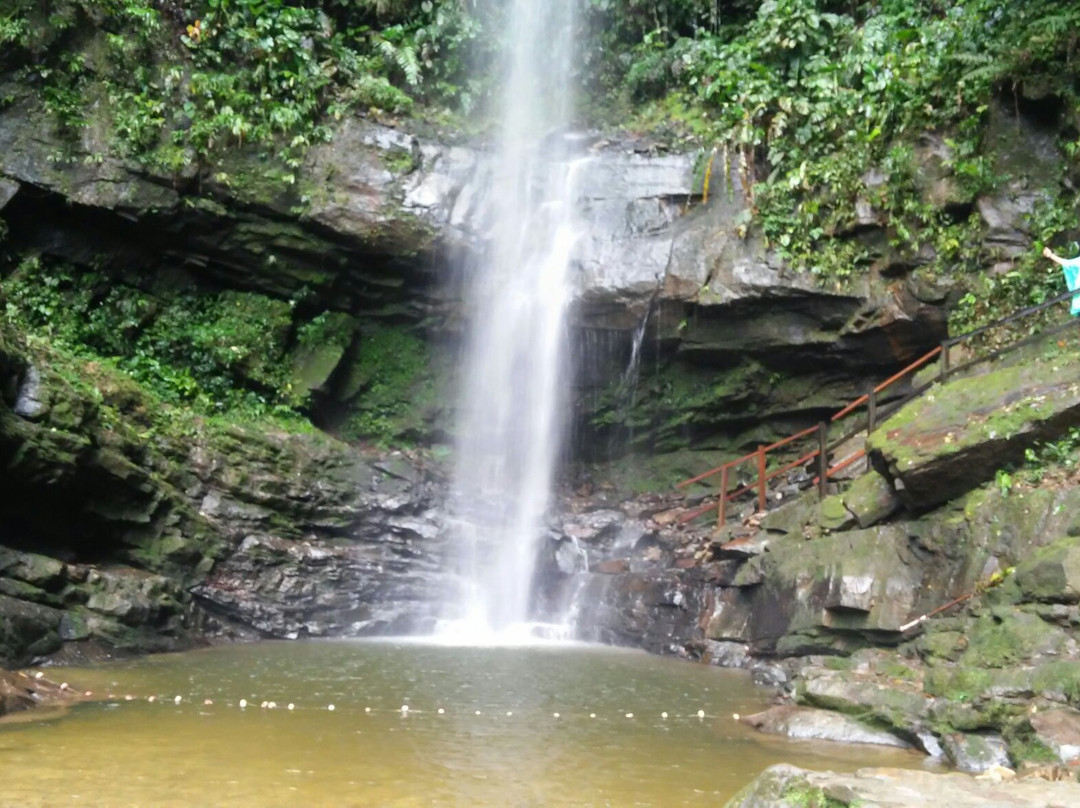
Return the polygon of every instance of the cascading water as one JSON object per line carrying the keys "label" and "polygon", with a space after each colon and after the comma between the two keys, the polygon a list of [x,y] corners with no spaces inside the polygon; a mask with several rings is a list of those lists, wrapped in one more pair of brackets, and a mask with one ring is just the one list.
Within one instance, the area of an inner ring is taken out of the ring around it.
{"label": "cascading water", "polygon": [[491,230],[487,251],[474,269],[469,300],[470,326],[467,341],[450,512],[460,566],[462,593],[445,620],[442,633],[466,642],[500,641],[520,632],[528,621],[530,589],[539,539],[550,498],[554,466],[559,453],[565,388],[572,374],[566,367],[564,312],[571,295],[568,272],[579,229],[576,223],[574,186],[578,166],[564,130],[570,119],[575,0],[510,0],[508,58],[501,116],[502,132],[489,187]]}

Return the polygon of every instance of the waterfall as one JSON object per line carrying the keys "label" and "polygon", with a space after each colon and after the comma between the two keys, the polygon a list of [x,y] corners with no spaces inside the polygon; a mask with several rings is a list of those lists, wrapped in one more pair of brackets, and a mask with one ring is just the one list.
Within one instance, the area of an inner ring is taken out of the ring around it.
{"label": "waterfall", "polygon": [[443,631],[467,642],[499,640],[528,623],[533,569],[551,495],[554,467],[559,453],[569,380],[564,317],[570,297],[569,267],[578,233],[575,182],[582,161],[573,159],[573,140],[564,133],[571,116],[570,80],[573,57],[574,0],[510,0],[508,12],[509,31],[501,114],[501,132],[487,196],[491,225],[485,253],[473,269],[467,301],[468,325],[449,517],[461,581],[459,601],[447,612]]}

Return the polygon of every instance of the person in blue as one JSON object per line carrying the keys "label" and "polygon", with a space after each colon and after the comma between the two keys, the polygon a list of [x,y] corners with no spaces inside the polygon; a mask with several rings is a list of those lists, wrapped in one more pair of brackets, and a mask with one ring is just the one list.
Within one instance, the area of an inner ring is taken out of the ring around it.
{"label": "person in blue", "polygon": [[1052,251],[1048,246],[1043,249],[1043,255],[1062,267],[1068,289],[1073,292],[1079,292],[1072,298],[1070,311],[1073,316],[1080,316],[1080,257],[1069,259],[1064,259]]}

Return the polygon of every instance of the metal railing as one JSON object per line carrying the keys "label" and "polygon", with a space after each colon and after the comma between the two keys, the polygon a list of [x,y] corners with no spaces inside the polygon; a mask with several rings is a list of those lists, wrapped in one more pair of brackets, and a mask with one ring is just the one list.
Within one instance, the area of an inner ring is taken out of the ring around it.
{"label": "metal railing", "polygon": [[[1063,331],[1075,323],[1069,320],[960,364],[951,364],[951,348],[988,331],[1023,319],[1080,296],[1080,292],[1070,291],[1037,305],[1022,309],[1006,317],[958,336],[949,338],[834,414],[831,419],[770,444],[760,446],[754,451],[680,483],[675,487],[682,488],[720,474],[718,500],[701,506],[682,516],[678,523],[684,524],[716,509],[720,527],[726,522],[727,502],[756,489],[759,511],[766,511],[769,483],[787,472],[816,460],[817,474],[812,481],[824,496],[829,478],[865,456],[865,448],[854,451],[830,466],[829,459],[834,451],[861,434],[873,432],[878,424],[934,385],[957,373]],[[940,361],[938,374],[884,404],[882,393],[938,357]],[[799,441],[813,441],[813,449],[771,471],[767,467],[769,454]],[[866,410],[866,419],[831,443],[828,437],[830,425],[838,422],[864,406]],[[751,462],[756,470],[756,479],[729,491],[732,470]]]}

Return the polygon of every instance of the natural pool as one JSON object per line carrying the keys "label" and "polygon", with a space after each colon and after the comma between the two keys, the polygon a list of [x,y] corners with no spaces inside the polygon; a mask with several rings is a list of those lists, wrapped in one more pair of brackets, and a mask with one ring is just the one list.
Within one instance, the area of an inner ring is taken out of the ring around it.
{"label": "natural pool", "polygon": [[[1,804],[27,806],[88,805],[129,806],[645,806],[720,805],[763,768],[778,761],[847,771],[864,765],[919,766],[920,756],[895,750],[790,741],[759,735],[733,720],[732,713],[749,713],[767,706],[768,693],[753,685],[746,674],[606,647],[571,645],[469,648],[386,641],[316,641],[236,645],[139,659],[95,668],[54,670],[48,674],[112,699],[81,704],[61,718],[0,725]],[[259,707],[272,699],[278,709]]]}

